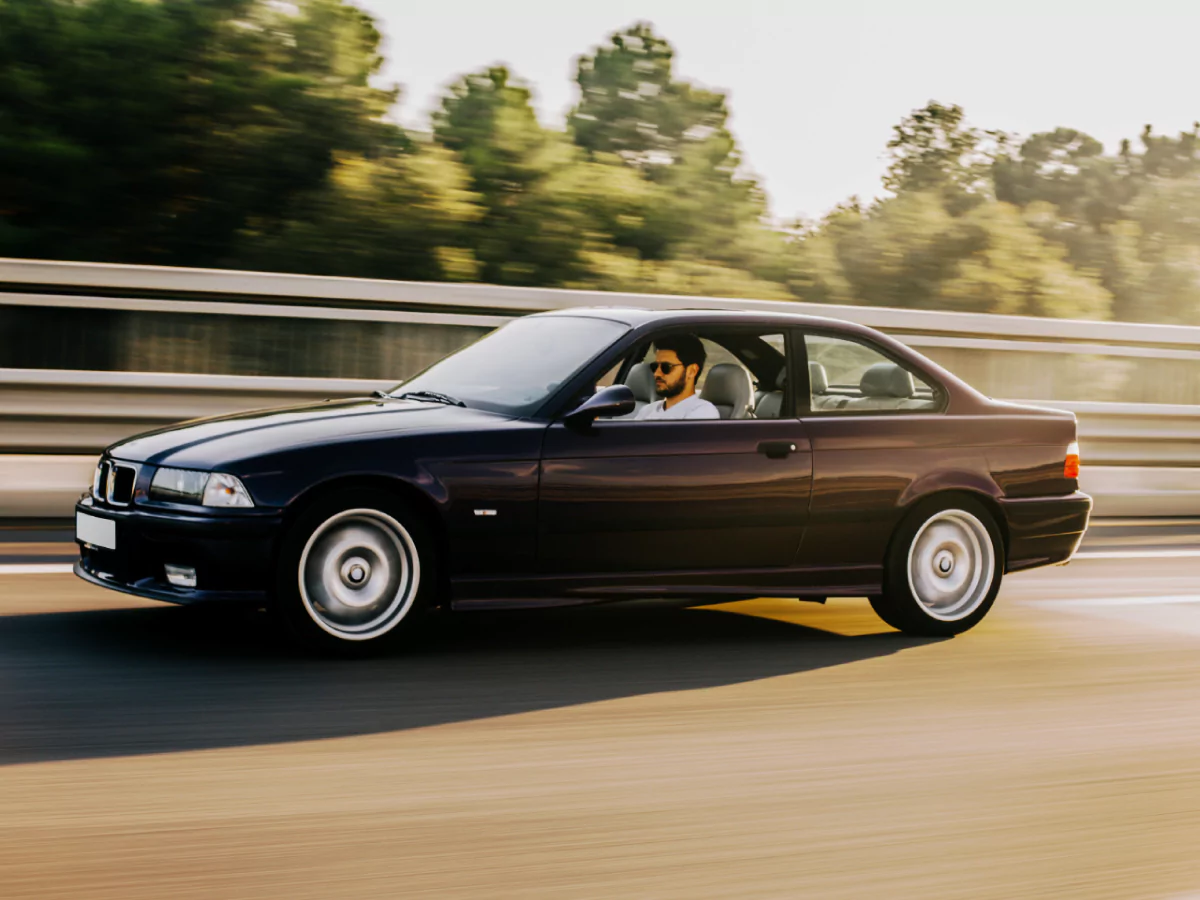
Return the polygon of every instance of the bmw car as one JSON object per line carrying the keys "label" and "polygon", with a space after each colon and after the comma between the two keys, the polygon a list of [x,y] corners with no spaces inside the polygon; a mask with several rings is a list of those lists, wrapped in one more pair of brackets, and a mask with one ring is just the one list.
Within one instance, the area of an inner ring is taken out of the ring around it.
{"label": "bmw car", "polygon": [[[865,326],[817,317],[759,312],[592,308],[550,312],[516,319],[392,389],[368,396],[191,421],[129,438],[103,451],[92,487],[77,504],[78,576],[102,587],[172,603],[239,601],[267,608],[291,637],[318,650],[359,650],[393,643],[431,610],[480,610],[650,599],[690,604],[769,596],[821,602],[830,597],[866,596],[883,621],[907,634],[949,636],[973,627],[989,612],[1006,573],[1070,561],[1087,527],[1092,500],[1080,491],[1076,423],[1072,413],[992,400],[905,345]],[[646,417],[662,388],[655,347],[681,336],[704,348],[694,385],[706,418]]]}

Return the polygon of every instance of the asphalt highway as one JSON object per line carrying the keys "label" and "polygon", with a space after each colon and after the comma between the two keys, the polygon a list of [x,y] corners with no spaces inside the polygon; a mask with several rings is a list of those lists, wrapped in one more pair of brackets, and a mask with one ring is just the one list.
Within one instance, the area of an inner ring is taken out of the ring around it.
{"label": "asphalt highway", "polygon": [[7,898],[895,898],[1196,898],[1200,888],[1200,557],[1181,540],[1133,546],[1117,534],[1069,566],[1010,577],[991,616],[978,629],[952,640],[908,640],[879,623],[863,600],[837,600],[825,606],[767,599],[718,607],[668,610],[628,606],[459,617],[432,627],[420,645],[399,656],[354,662],[305,659],[273,641],[260,613],[170,608],[95,589],[53,569],[0,567],[0,897]]}

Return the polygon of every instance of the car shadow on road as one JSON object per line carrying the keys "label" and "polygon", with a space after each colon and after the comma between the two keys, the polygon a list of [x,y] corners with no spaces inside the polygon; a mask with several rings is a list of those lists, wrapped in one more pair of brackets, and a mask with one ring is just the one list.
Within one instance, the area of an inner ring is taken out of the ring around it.
{"label": "car shadow on road", "polygon": [[582,609],[454,615],[425,628],[420,643],[391,656],[353,661],[303,658],[273,637],[264,614],[251,611],[143,608],[0,617],[0,764],[168,752],[297,741],[395,731],[654,693],[716,687],[852,663],[929,642],[889,633],[847,637],[786,622],[710,610],[617,605]]}

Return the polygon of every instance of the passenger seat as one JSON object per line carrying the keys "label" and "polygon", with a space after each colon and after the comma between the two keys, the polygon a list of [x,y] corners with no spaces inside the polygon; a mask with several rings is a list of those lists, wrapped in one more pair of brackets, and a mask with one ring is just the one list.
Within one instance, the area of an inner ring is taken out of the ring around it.
{"label": "passenger seat", "polygon": [[779,419],[782,408],[783,394],[786,382],[787,371],[786,367],[781,369],[776,379],[775,390],[762,394],[755,405],[755,417],[759,419]]}
{"label": "passenger seat", "polygon": [[749,373],[739,365],[731,363],[721,363],[713,366],[709,372],[700,396],[716,407],[722,419],[743,419],[751,417],[751,405],[753,401],[753,387]]}

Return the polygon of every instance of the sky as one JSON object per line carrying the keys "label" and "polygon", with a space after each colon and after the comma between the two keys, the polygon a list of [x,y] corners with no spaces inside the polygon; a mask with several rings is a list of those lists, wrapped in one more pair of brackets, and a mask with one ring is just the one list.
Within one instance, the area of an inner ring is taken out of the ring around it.
{"label": "sky", "polygon": [[881,194],[887,140],[901,117],[933,100],[962,105],[971,125],[1026,135],[1063,126],[1084,130],[1114,150],[1122,137],[1136,138],[1147,123],[1159,133],[1176,134],[1200,118],[1196,40],[1200,3],[1195,0],[1006,0],[1002,3],[936,0],[722,0],[605,0],[595,3],[572,0],[356,0],[375,16],[385,37],[383,82],[401,84],[400,121],[423,129],[446,86],[461,74],[501,62],[532,86],[541,123],[558,128],[576,99],[575,59],[639,19],[650,22],[676,49],[676,76],[729,94],[730,123],[748,168],[765,186],[775,219],[817,218],[853,194],[867,199]]}

